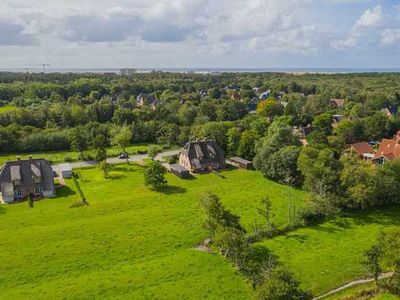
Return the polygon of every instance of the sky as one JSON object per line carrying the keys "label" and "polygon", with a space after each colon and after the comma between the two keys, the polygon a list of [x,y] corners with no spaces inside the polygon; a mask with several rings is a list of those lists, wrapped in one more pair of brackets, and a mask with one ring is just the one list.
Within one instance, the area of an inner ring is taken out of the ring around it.
{"label": "sky", "polygon": [[122,67],[145,68],[312,68],[400,68],[400,0],[175,0],[0,0],[0,68],[34,68],[46,63],[52,68],[115,68]]}

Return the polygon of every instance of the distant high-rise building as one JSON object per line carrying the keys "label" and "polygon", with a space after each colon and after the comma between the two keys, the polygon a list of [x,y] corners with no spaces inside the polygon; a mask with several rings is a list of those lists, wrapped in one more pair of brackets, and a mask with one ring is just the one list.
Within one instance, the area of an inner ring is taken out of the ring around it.
{"label": "distant high-rise building", "polygon": [[137,70],[133,68],[124,68],[120,69],[120,75],[123,76],[128,76],[137,72]]}

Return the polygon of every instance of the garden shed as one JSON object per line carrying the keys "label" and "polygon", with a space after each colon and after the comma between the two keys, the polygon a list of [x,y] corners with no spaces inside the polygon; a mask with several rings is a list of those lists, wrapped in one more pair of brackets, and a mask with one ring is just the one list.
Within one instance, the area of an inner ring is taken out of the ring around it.
{"label": "garden shed", "polygon": [[228,161],[230,164],[242,169],[253,169],[253,165],[252,161],[247,160],[240,157],[233,157],[228,160]]}
{"label": "garden shed", "polygon": [[175,175],[181,178],[188,178],[190,177],[190,173],[189,170],[188,170],[182,166],[178,164],[174,164],[170,165],[170,172]]}

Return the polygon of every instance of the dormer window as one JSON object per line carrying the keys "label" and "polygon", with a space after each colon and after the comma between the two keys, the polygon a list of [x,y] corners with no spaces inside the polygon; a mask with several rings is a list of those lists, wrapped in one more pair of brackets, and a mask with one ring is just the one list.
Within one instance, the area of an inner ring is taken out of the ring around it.
{"label": "dormer window", "polygon": [[42,177],[40,167],[40,165],[38,166],[32,163],[31,165],[32,177],[34,183],[41,183],[42,181]]}
{"label": "dormer window", "polygon": [[11,166],[10,170],[11,174],[11,181],[13,185],[22,185],[21,169],[20,166]]}

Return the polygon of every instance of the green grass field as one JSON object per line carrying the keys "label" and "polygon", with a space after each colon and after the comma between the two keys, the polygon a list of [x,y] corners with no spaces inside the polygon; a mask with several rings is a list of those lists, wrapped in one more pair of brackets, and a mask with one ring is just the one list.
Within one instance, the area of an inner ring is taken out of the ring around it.
{"label": "green grass field", "polygon": [[[200,252],[193,249],[207,235],[201,225],[201,215],[198,197],[204,191],[215,191],[231,210],[242,215],[247,228],[251,226],[260,197],[267,193],[271,195],[278,216],[286,211],[286,188],[264,179],[257,172],[237,170],[224,172],[225,180],[213,174],[198,176],[194,179],[185,181],[168,174],[170,188],[163,194],[151,191],[144,187],[142,168],[137,166],[116,165],[106,181],[97,169],[80,170],[83,179],[82,188],[90,207],[68,208],[78,198],[71,181],[67,181],[68,187],[60,190],[57,198],[36,202],[33,210],[25,203],[0,207],[0,298],[8,299],[47,298],[65,298],[80,299],[84,298],[179,299],[191,298],[230,299],[251,299],[252,292],[249,286],[235,271],[231,264],[219,255]],[[301,203],[305,192],[293,191]]]}
{"label": "green grass field", "polygon": [[17,109],[16,107],[12,106],[0,106],[0,114],[6,112],[11,111]]}
{"label": "green grass field", "polygon": [[[15,160],[18,154],[21,158],[26,159],[31,155],[35,158],[43,158],[49,160],[54,163],[61,163],[67,161],[79,161],[79,153],[72,151],[47,151],[49,152],[33,153],[11,154],[0,154],[0,165],[4,163],[5,161],[10,160]],[[128,147],[126,150],[129,155],[134,155],[139,153],[137,152],[142,152],[146,151],[149,145],[145,144],[138,144]],[[107,150],[107,154],[109,157],[113,157],[117,156],[121,154],[121,149],[117,147],[113,147]]]}
{"label": "green grass field", "polygon": [[[365,284],[356,286],[351,288],[349,288],[334,295],[324,298],[324,300],[334,300],[351,299],[356,300],[358,296],[361,293],[369,290],[374,288],[375,284],[373,283],[368,283],[370,284]],[[375,296],[372,296],[371,300],[396,300],[400,299],[400,297],[383,292]]]}
{"label": "green grass field", "polygon": [[[275,214],[274,223],[284,225],[287,215],[289,188],[263,178],[258,172],[241,170],[223,171],[224,179],[212,174],[200,175],[191,180],[182,180],[168,174],[169,187],[163,194],[148,190],[143,183],[143,169],[137,165],[113,165],[109,180],[104,178],[97,168],[79,170],[82,177],[81,187],[90,205],[86,207],[68,208],[79,198],[71,181],[67,181],[67,186],[59,190],[57,198],[37,202],[32,210],[27,203],[0,206],[0,298],[9,299],[93,298],[142,299],[252,299],[253,293],[249,284],[237,273],[229,262],[218,254],[200,252],[194,249],[207,235],[201,224],[202,214],[199,205],[199,195],[211,190],[221,197],[221,201],[234,213],[240,215],[242,224],[250,231],[255,220],[261,222],[256,213],[261,197],[267,195],[271,197]],[[279,237],[259,244],[269,248],[293,269],[305,286],[317,293],[325,291],[364,273],[360,264],[361,252],[372,244],[378,231],[399,224],[400,208],[392,208],[375,213],[366,212],[310,228],[300,229],[284,237]],[[303,191],[291,189],[290,193],[298,208],[303,205],[308,195]]]}
{"label": "green grass field", "polygon": [[311,289],[313,293],[317,295],[355,279],[365,277],[366,272],[362,264],[363,254],[376,240],[378,233],[382,230],[386,230],[400,225],[400,206],[396,206],[384,209],[378,209],[353,213],[323,224],[298,230],[271,240],[261,242],[260,244],[268,248],[275,254],[279,256],[281,261],[289,265],[306,288]]}

